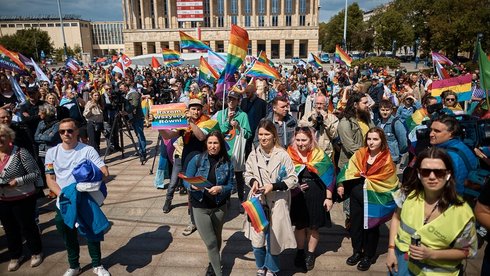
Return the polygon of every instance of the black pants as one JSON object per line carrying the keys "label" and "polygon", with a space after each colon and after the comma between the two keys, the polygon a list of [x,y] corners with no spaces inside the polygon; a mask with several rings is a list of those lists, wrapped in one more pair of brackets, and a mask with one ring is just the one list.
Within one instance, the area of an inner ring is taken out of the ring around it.
{"label": "black pants", "polygon": [[100,150],[100,146],[101,134],[103,127],[103,123],[97,123],[93,121],[88,121],[87,124],[87,130],[89,141],[89,145],[93,147],[99,154]]}
{"label": "black pants", "polygon": [[364,217],[364,210],[363,206],[364,202],[363,197],[363,184],[358,184],[353,187],[351,191],[350,198],[350,210],[351,226],[349,230],[350,235],[352,240],[353,252],[365,253],[363,254],[371,258],[375,256],[378,243],[379,239],[379,226],[369,229],[364,229],[363,225]]}
{"label": "black pants", "polygon": [[241,203],[242,202],[244,201],[245,193],[245,181],[243,176],[243,172],[235,172],[235,176],[237,188],[238,197]]}
{"label": "black pants", "polygon": [[6,234],[9,253],[11,259],[19,259],[22,255],[22,247],[23,237],[25,238],[27,247],[33,255],[37,255],[41,253],[42,249],[42,245],[39,231],[34,219],[35,218],[36,196],[32,195],[24,199],[13,201],[0,201],[0,219],[3,225]]}

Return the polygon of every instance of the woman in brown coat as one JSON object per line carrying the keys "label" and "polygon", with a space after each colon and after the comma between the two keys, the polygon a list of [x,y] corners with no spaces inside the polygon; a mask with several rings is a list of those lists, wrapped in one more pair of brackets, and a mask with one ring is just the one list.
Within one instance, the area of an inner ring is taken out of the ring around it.
{"label": "woman in brown coat", "polygon": [[259,147],[252,150],[246,162],[245,181],[252,187],[249,196],[261,194],[260,199],[262,204],[267,206],[270,210],[269,225],[264,231],[257,233],[247,221],[245,225],[245,235],[251,240],[257,268],[258,268],[257,275],[274,275],[280,270],[279,265],[279,254],[284,250],[290,248],[296,248],[296,242],[289,215],[289,209],[291,197],[290,190],[296,187],[298,180],[295,172],[293,163],[287,152],[278,143],[278,137],[276,129],[273,123],[268,120],[262,120],[259,124],[258,129]]}

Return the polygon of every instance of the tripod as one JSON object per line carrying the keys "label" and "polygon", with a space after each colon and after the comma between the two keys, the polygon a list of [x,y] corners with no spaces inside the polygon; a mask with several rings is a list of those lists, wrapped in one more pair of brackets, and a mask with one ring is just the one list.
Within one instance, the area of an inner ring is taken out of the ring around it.
{"label": "tripod", "polygon": [[[116,126],[119,126],[119,135],[121,151],[121,158],[124,158],[124,143],[123,134],[130,138],[133,146],[140,159],[141,165],[145,164],[145,160],[143,156],[140,152],[136,144],[131,131],[128,120],[125,116],[122,115],[120,111],[116,113],[109,135],[106,139],[109,141],[111,141],[115,131],[116,131]],[[104,161],[109,153],[110,147],[109,145],[106,149],[104,156]]]}
{"label": "tripod", "polygon": [[154,168],[157,155],[158,156],[160,156],[160,147],[163,146],[163,139],[159,133],[157,142],[155,146],[155,154],[153,158],[152,166],[151,166],[149,174],[152,175],[153,173]]}

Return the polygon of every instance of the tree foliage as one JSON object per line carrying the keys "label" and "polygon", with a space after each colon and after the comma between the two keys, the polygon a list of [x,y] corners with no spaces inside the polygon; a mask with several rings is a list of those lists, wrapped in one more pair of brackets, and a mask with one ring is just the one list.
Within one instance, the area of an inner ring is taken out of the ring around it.
{"label": "tree foliage", "polygon": [[32,57],[38,60],[40,57],[40,52],[43,51],[46,55],[50,55],[53,50],[53,45],[50,37],[48,33],[44,31],[37,29],[25,29],[19,30],[13,35],[8,35],[0,37],[0,44],[1,44],[8,49],[13,51],[18,52],[28,57]]}
{"label": "tree foliage", "polygon": [[394,58],[380,57],[369,57],[362,59],[353,61],[351,66],[360,66],[366,63],[368,64],[372,64],[375,68],[381,67],[385,68],[388,67],[393,68],[397,68],[400,64],[400,60]]}

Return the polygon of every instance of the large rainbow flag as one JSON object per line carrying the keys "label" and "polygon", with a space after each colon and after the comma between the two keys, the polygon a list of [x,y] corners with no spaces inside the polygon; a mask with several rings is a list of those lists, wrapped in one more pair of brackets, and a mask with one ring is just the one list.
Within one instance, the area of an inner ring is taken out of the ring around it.
{"label": "large rainbow flag", "polygon": [[234,80],[234,74],[242,64],[247,54],[249,39],[248,32],[244,29],[232,23],[229,41],[228,53],[227,54],[226,65],[221,75],[217,85],[216,94],[220,95],[224,90],[224,86],[230,87],[236,83],[236,80]]}
{"label": "large rainbow flag", "polygon": [[201,51],[206,51],[210,50],[210,47],[203,42],[197,39],[196,39],[182,31],[179,31],[180,39],[181,44],[180,45],[181,49],[185,49]]}
{"label": "large rainbow flag", "polygon": [[214,85],[216,81],[219,77],[219,75],[201,55],[200,61],[199,74],[199,76],[198,81],[211,87],[214,87]]}
{"label": "large rainbow flag", "polygon": [[431,95],[435,97],[440,101],[440,97],[441,93],[447,90],[451,90],[458,94],[458,101],[464,101],[471,100],[472,92],[471,86],[472,82],[472,78],[471,74],[468,74],[456,77],[447,79],[434,81],[432,84],[432,88]]}
{"label": "large rainbow flag", "polygon": [[13,71],[20,72],[25,69],[25,65],[21,62],[17,55],[3,47],[4,46],[0,45],[0,68],[2,68]]}
{"label": "large rainbow flag", "polygon": [[259,53],[258,60],[259,61],[263,63],[267,64],[272,67],[274,67],[275,66],[273,62],[268,58],[266,52],[264,51],[262,51]]}
{"label": "large rainbow flag", "polygon": [[245,211],[250,219],[251,224],[255,231],[258,233],[262,232],[269,224],[269,222],[266,217],[264,210],[258,198],[257,197],[253,197],[248,200],[242,203],[242,205]]}
{"label": "large rainbow flag", "polygon": [[335,55],[339,57],[341,61],[345,63],[348,67],[351,67],[352,59],[339,45],[336,45],[336,48]]}
{"label": "large rainbow flag", "polygon": [[399,181],[396,172],[395,164],[393,163],[389,149],[387,149],[378,154],[374,164],[368,170],[367,161],[369,154],[368,147],[362,147],[351,157],[348,163],[341,171],[337,179],[337,183],[341,183],[346,181],[365,177],[363,193],[364,191],[364,229],[369,229],[374,227],[391,219],[391,217],[397,206],[393,198],[393,194],[398,188]]}
{"label": "large rainbow flag", "polygon": [[280,79],[281,77],[277,70],[265,63],[261,62],[257,60],[258,61],[255,61],[252,67],[247,71],[246,75],[252,77],[260,77],[270,79]]}
{"label": "large rainbow flag", "polygon": [[312,53],[310,53],[308,59],[308,63],[315,67],[316,68],[322,68],[321,60],[315,55]]}
{"label": "large rainbow flag", "polygon": [[182,62],[180,59],[180,53],[174,50],[163,48],[162,50],[162,54],[164,62],[166,66],[178,66],[182,64]]}
{"label": "large rainbow flag", "polygon": [[335,187],[335,170],[334,166],[327,154],[322,150],[318,148],[313,149],[308,155],[306,163],[303,161],[296,150],[291,147],[288,147],[287,151],[292,160],[295,167],[296,175],[299,175],[305,168],[309,171],[314,173],[319,176],[320,180],[321,180],[328,190],[333,191]]}

